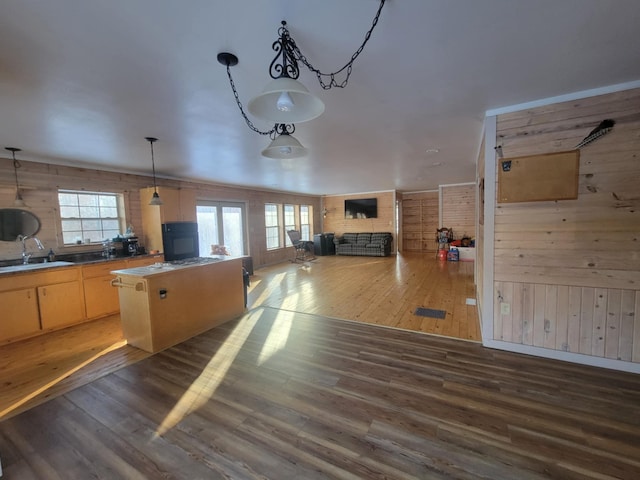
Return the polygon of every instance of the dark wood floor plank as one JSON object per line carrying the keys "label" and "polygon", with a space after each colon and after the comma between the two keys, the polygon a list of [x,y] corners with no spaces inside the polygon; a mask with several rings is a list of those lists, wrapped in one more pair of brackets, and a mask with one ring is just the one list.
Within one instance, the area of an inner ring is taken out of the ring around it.
{"label": "dark wood floor plank", "polygon": [[0,423],[0,442],[4,471],[7,478],[172,478],[243,479],[474,479],[640,479],[640,376],[489,350],[475,343],[264,307],[195,338],[95,380],[60,397]]}

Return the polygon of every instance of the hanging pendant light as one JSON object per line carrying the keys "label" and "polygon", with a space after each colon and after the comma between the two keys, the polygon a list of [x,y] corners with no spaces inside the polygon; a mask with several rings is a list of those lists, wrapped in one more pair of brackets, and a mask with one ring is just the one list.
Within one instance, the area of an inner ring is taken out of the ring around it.
{"label": "hanging pendant light", "polygon": [[281,123],[300,123],[314,119],[324,112],[324,103],[317,97],[311,94],[303,84],[292,78],[283,76],[268,83],[261,94],[249,101],[247,108],[252,114],[261,119]]}
{"label": "hanging pendant light", "polygon": [[[265,87],[261,94],[251,100],[246,109],[256,117],[276,123],[276,127],[281,124],[291,126],[314,119],[324,112],[324,103],[297,80],[300,72],[299,64],[303,65],[316,75],[317,80],[323,90],[346,87],[352,72],[354,63],[364,49],[379,21],[385,0],[379,0],[379,6],[370,28],[366,33],[362,43],[344,66],[333,72],[325,73],[312,65],[291,36],[287,26],[287,22],[283,20],[278,31],[278,39],[272,43],[272,49],[277,53],[270,64],[269,75],[273,80]],[[272,143],[262,151],[262,155],[273,158],[288,158],[305,155],[307,151],[290,133],[286,134],[278,132],[276,128],[266,131],[258,129],[248,116],[241,101],[231,74],[231,67],[238,64],[238,56],[229,52],[220,52],[217,56],[218,62],[226,67],[228,79],[238,107],[248,127],[253,131],[261,135],[269,135],[272,139]],[[343,80],[338,80],[338,76],[342,76]]]}
{"label": "hanging pendant light", "polygon": [[15,197],[13,205],[17,207],[25,207],[27,206],[21,195],[19,187],[18,177],[17,170],[22,167],[20,163],[15,157],[15,153],[21,151],[21,148],[9,147],[5,147],[5,149],[12,152],[13,160],[14,173],[15,177],[16,191]]}
{"label": "hanging pendant light", "polygon": [[276,124],[273,129],[275,137],[272,137],[272,142],[261,152],[263,156],[276,159],[283,159],[303,157],[309,152],[292,134],[295,132],[295,125],[291,124]]}
{"label": "hanging pendant light", "polygon": [[286,132],[279,135],[261,152],[263,156],[276,159],[296,158],[305,156],[309,151],[294,137]]}
{"label": "hanging pendant light", "polygon": [[158,206],[163,204],[162,200],[161,200],[157,191],[156,178],[155,167],[154,154],[153,143],[159,139],[152,137],[144,137],[150,144],[151,152],[152,166],[153,180],[154,192],[150,201],[149,204],[150,205]]}

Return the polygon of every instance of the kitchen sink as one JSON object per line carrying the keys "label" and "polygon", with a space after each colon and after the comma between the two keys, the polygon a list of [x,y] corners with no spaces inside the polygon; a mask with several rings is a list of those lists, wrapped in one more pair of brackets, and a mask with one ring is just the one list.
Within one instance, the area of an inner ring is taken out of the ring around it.
{"label": "kitchen sink", "polygon": [[3,267],[0,267],[0,274],[5,273],[28,271],[51,268],[74,265],[74,262],[60,261],[53,261],[55,262],[40,263],[36,263],[16,265]]}

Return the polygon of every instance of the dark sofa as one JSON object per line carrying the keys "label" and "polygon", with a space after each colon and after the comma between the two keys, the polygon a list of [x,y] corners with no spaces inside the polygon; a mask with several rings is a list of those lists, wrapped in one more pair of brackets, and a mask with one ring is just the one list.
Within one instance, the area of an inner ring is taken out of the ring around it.
{"label": "dark sofa", "polygon": [[336,249],[336,255],[350,255],[373,256],[389,256],[391,252],[392,234],[387,232],[381,233],[345,233],[341,236],[334,237],[334,242]]}

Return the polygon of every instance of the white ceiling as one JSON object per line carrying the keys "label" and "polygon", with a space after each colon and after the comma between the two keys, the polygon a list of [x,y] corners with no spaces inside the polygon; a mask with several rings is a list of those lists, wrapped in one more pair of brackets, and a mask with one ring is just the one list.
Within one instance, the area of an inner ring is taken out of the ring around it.
{"label": "white ceiling", "polygon": [[[299,79],[326,104],[325,114],[312,121],[298,124],[295,136],[311,151],[304,159],[277,161],[260,156],[269,139],[249,131],[238,110],[224,68],[216,60],[217,52],[230,51],[240,58],[232,73],[244,105],[269,82],[268,71],[280,21],[286,20],[292,36],[308,60],[325,72],[340,68],[360,45],[378,7],[378,0],[109,0],[1,0],[0,5],[0,146],[22,147],[19,159],[151,174],[150,151],[144,136],[158,136],[155,146],[157,175],[315,194],[334,194],[389,190],[414,191],[433,189],[440,184],[473,182],[485,111],[502,107],[640,79],[640,1],[631,0],[388,0],[370,41],[356,63],[348,88],[322,91],[313,74],[304,68]],[[256,127],[267,130],[272,126],[253,118]]]}

